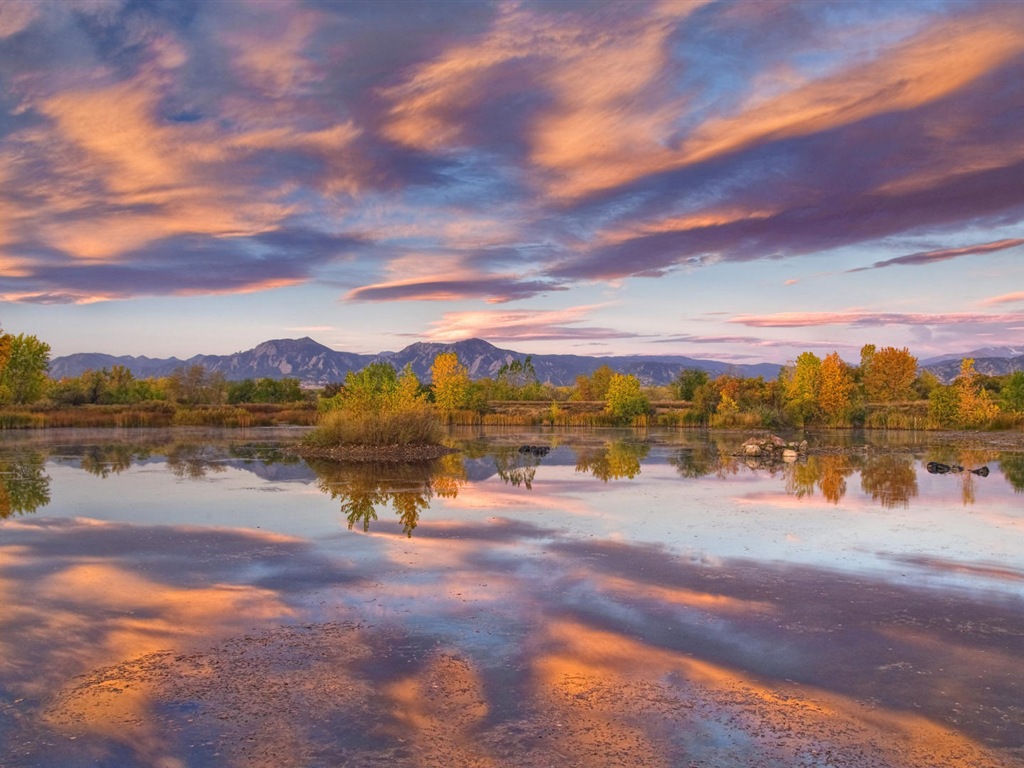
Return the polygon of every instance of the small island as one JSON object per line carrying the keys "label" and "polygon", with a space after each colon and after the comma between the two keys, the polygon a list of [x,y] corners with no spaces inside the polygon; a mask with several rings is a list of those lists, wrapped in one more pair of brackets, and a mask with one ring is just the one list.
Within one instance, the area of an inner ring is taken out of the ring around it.
{"label": "small island", "polygon": [[[343,386],[332,396],[321,400],[321,416],[318,424],[293,451],[303,457],[336,461],[409,462],[432,461],[457,450],[442,443],[444,433],[439,406],[428,402],[426,391],[408,365],[400,374],[388,362],[376,362],[357,372],[349,373]],[[446,377],[440,368],[449,363],[442,354],[435,363],[435,376],[444,385]]]}

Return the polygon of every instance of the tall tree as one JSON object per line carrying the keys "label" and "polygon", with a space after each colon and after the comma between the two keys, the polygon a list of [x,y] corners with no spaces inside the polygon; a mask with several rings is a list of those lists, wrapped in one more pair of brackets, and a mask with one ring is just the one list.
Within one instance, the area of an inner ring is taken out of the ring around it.
{"label": "tall tree", "polygon": [[907,348],[897,349],[893,347],[885,347],[872,354],[867,368],[863,373],[863,383],[868,401],[878,403],[890,403],[914,399],[914,384],[917,374],[917,358],[911,355]]}
{"label": "tall tree", "polygon": [[633,375],[616,374],[612,375],[607,389],[605,411],[610,414],[619,422],[628,423],[638,416],[648,413],[650,409],[650,401],[642,391],[639,379]]}
{"label": "tall tree", "polygon": [[431,370],[435,403],[440,410],[448,413],[466,407],[470,388],[470,381],[467,368],[459,360],[456,352],[446,352],[436,355]]}
{"label": "tall tree", "polygon": [[802,426],[815,418],[817,413],[818,395],[820,389],[821,361],[813,352],[804,352],[797,357],[795,365],[789,373],[786,382],[786,410],[790,417],[798,426]]}
{"label": "tall tree", "polygon": [[680,400],[689,401],[693,401],[696,390],[702,385],[709,381],[709,374],[705,370],[691,368],[680,371],[670,386],[675,397]]}
{"label": "tall tree", "polygon": [[0,349],[0,363],[4,362],[1,357],[6,357],[6,363],[0,370],[0,403],[6,402],[21,405],[33,403],[42,397],[46,385],[50,359],[50,346],[31,335],[19,334],[15,336],[6,335]]}
{"label": "tall tree", "polygon": [[982,388],[979,381],[979,375],[974,367],[974,359],[965,357],[961,362],[960,372],[954,383],[957,394],[959,420],[963,426],[981,426],[995,417],[998,412],[999,408],[991,399],[988,391]]}
{"label": "tall tree", "polygon": [[852,394],[856,388],[849,367],[839,356],[837,352],[833,352],[825,357],[820,366],[820,380],[818,396],[818,406],[831,425],[838,426],[846,424],[852,404]]}

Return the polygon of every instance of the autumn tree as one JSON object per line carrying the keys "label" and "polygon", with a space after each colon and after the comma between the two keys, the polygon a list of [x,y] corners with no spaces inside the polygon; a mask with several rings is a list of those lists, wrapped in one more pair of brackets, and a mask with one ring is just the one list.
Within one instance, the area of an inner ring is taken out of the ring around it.
{"label": "autumn tree", "polygon": [[219,372],[209,372],[202,364],[177,367],[167,379],[167,388],[171,399],[188,406],[203,405],[218,405],[223,403],[226,398],[227,385],[224,375]]}
{"label": "autumn tree", "polygon": [[13,336],[5,334],[0,340],[0,403],[12,403],[18,405],[30,404],[40,399],[46,387],[50,358],[50,346],[34,336],[23,334]]}
{"label": "autumn tree", "polygon": [[793,368],[789,370],[786,379],[786,411],[789,417],[796,425],[801,426],[814,419],[817,413],[821,374],[821,360],[813,352],[804,352],[799,355]]}
{"label": "autumn tree", "polygon": [[870,355],[866,369],[862,369],[862,379],[867,401],[875,403],[889,403],[905,401],[913,398],[914,394],[913,386],[917,375],[917,358],[911,355],[907,348],[897,349],[893,347],[885,347]]}
{"label": "autumn tree", "polygon": [[586,401],[605,400],[612,376],[616,375],[614,370],[607,365],[601,365],[590,376],[582,375],[577,376],[571,399],[577,401]]}
{"label": "autumn tree", "polygon": [[642,392],[641,383],[636,376],[615,373],[611,377],[607,390],[606,397],[605,412],[609,414],[617,421],[621,423],[630,423],[636,417],[650,412],[650,403],[648,397]]}
{"label": "autumn tree", "polygon": [[449,413],[466,407],[471,384],[467,368],[459,360],[456,352],[443,352],[436,356],[431,369],[434,396],[434,400],[437,406],[441,411]]}
{"label": "autumn tree", "polygon": [[957,393],[958,419],[963,426],[982,426],[996,416],[999,410],[998,406],[992,401],[988,391],[982,388],[979,381],[979,375],[975,369],[973,358],[964,358],[961,362],[960,372],[954,382],[954,386]]}
{"label": "autumn tree", "polygon": [[847,424],[852,404],[852,396],[855,386],[849,367],[834,350],[821,363],[819,370],[818,406],[830,425],[839,426]]}

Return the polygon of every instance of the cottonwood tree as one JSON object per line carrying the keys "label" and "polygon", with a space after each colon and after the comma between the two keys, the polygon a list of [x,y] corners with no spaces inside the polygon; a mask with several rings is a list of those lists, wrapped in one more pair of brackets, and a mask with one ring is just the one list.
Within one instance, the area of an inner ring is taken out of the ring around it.
{"label": "cottonwood tree", "polygon": [[813,352],[803,352],[797,358],[795,364],[786,377],[786,411],[795,425],[801,426],[814,419],[817,413],[821,374],[821,360]]}
{"label": "cottonwood tree", "polygon": [[628,423],[638,416],[646,414],[650,411],[650,403],[648,397],[641,391],[641,383],[635,375],[612,374],[607,390],[605,411],[621,423]]}
{"label": "cottonwood tree", "polygon": [[852,395],[856,388],[849,367],[834,350],[821,363],[819,370],[818,406],[829,423],[834,426],[840,426],[847,422],[852,405]]}
{"label": "cottonwood tree", "polygon": [[959,422],[964,426],[980,426],[989,421],[997,415],[999,408],[991,399],[988,391],[982,388],[979,381],[979,375],[974,366],[974,359],[965,357],[961,362],[960,372],[953,384],[957,393],[958,412]]}
{"label": "cottonwood tree", "polygon": [[0,340],[0,403],[9,403],[22,405],[34,403],[41,398],[46,388],[50,357],[50,346],[34,336],[22,334],[12,336],[6,333]]}
{"label": "cottonwood tree", "polygon": [[449,413],[466,407],[471,384],[466,366],[459,362],[456,352],[445,352],[437,355],[432,365],[431,371],[435,404],[441,411]]}
{"label": "cottonwood tree", "polygon": [[863,384],[867,401],[875,403],[891,403],[914,399],[914,383],[917,376],[917,358],[911,355],[907,348],[884,347],[870,355],[867,369],[862,372]]}

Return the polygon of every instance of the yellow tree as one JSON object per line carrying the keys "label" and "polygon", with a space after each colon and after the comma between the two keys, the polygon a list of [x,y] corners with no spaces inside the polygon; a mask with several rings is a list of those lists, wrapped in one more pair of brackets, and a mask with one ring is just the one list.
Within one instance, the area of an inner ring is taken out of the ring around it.
{"label": "yellow tree", "polygon": [[911,355],[907,348],[897,349],[893,347],[884,347],[871,355],[869,367],[863,373],[863,382],[868,402],[889,403],[914,399],[913,385],[917,375],[917,358]]}
{"label": "yellow tree", "polygon": [[849,367],[839,356],[837,352],[833,352],[822,360],[819,372],[818,406],[832,426],[841,426],[847,422],[855,386]]}
{"label": "yellow tree", "polygon": [[444,352],[436,356],[431,369],[435,403],[440,410],[449,413],[466,406],[470,389],[470,381],[467,367],[459,362],[457,354],[453,352]]}
{"label": "yellow tree", "polygon": [[980,387],[978,380],[978,374],[974,367],[974,359],[965,357],[961,362],[960,372],[955,381],[954,385],[957,393],[958,413],[960,422],[965,426],[981,426],[996,416],[999,410],[998,406],[991,400],[988,392]]}
{"label": "yellow tree", "polygon": [[790,417],[797,426],[801,426],[814,419],[820,386],[820,378],[821,360],[813,352],[804,352],[797,357],[795,366],[790,370],[786,382],[786,410]]}

